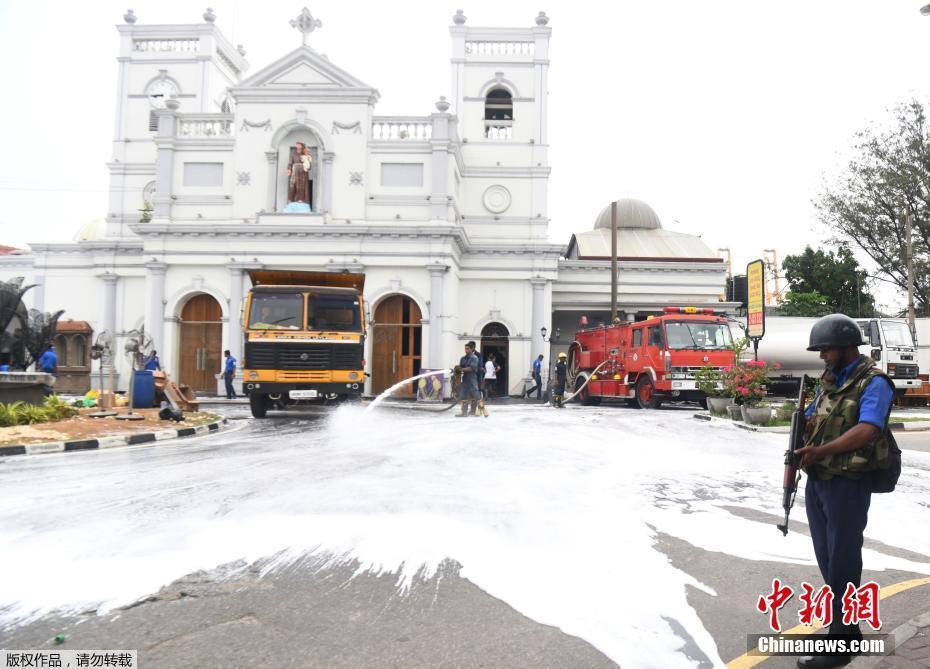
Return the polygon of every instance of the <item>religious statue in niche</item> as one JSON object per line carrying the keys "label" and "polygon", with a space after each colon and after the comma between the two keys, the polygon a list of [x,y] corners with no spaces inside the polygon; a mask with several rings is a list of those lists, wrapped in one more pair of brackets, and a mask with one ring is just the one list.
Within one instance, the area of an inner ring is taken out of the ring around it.
{"label": "religious statue in niche", "polygon": [[313,186],[313,160],[310,147],[302,142],[296,142],[295,147],[291,150],[287,168],[288,182],[288,204],[285,211],[292,212],[308,212],[312,210],[313,204],[312,198]]}

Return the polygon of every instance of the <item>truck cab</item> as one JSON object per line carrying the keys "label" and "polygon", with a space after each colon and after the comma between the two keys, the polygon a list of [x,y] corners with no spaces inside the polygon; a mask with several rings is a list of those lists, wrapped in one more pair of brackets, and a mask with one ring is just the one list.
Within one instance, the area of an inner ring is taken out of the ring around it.
{"label": "truck cab", "polygon": [[365,313],[363,297],[364,274],[274,270],[255,270],[249,274],[253,285],[245,301],[244,320],[243,392],[248,396],[253,417],[264,418],[270,408],[285,408],[304,402],[334,401],[360,397],[364,389],[365,375]]}
{"label": "truck cab", "polygon": [[876,363],[893,381],[897,391],[902,393],[911,388],[918,388],[923,384],[919,377],[919,370],[917,356],[917,349],[907,322],[899,319],[875,318],[871,319],[857,319],[857,323],[862,331],[864,341],[869,342],[859,349],[864,353],[871,356]]}

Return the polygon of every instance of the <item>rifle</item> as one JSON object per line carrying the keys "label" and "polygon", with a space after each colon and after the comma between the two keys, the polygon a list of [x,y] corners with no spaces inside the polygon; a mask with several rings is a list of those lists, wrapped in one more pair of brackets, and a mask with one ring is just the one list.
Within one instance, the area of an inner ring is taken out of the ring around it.
{"label": "rifle", "polygon": [[788,518],[796,496],[798,486],[801,476],[795,452],[804,446],[805,429],[807,421],[805,414],[805,395],[809,377],[805,374],[802,378],[799,392],[798,405],[791,417],[791,428],[789,440],[789,447],[785,454],[784,466],[783,491],[784,524],[777,524],[778,529],[786,536],[788,531]]}

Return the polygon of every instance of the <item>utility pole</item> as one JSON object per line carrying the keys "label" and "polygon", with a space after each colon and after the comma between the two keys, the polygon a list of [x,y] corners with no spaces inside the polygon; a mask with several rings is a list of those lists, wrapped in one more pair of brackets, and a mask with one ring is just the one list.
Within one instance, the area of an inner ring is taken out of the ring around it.
{"label": "utility pole", "polygon": [[906,253],[907,277],[908,307],[908,322],[912,337],[916,342],[916,330],[914,300],[914,285],[913,252],[912,235],[913,215],[908,212],[905,217]]}
{"label": "utility pole", "polygon": [[611,203],[611,324],[617,319],[617,203],[614,199]]}

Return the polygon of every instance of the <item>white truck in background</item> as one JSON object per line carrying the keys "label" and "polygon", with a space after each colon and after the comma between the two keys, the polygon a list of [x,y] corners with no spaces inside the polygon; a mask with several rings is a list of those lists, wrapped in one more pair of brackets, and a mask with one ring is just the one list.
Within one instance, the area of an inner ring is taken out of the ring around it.
{"label": "white truck in background", "polygon": [[[825,369],[818,352],[807,352],[810,329],[818,319],[810,318],[770,316],[766,318],[764,336],[759,343],[758,354],[760,359],[770,363],[779,363],[781,368],[770,375],[769,389],[773,394],[789,396],[796,395],[803,374],[819,377]],[[893,318],[860,318],[856,320],[862,330],[864,343],[860,348],[860,352],[873,358],[878,366],[893,379],[897,393],[903,394],[908,389],[920,387],[923,382],[918,378],[920,370],[928,367],[919,368],[917,348],[910,333],[906,320]]]}
{"label": "white truck in background", "polygon": [[920,374],[925,375],[930,371],[930,318],[917,318],[915,322],[917,338],[917,358]]}

